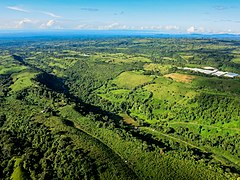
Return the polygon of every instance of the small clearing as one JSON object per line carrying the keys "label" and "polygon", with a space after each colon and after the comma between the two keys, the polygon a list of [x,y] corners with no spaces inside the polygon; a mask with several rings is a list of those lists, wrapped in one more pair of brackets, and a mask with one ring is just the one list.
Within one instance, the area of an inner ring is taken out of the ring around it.
{"label": "small clearing", "polygon": [[171,78],[177,82],[190,83],[191,83],[194,78],[195,80],[195,76],[183,74],[175,73],[171,73],[173,74],[168,74],[163,77]]}

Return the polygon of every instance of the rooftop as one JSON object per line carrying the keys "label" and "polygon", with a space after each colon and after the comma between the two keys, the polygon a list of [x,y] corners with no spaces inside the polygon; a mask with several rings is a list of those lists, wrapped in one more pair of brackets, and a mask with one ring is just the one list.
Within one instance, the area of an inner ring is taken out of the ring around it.
{"label": "rooftop", "polygon": [[205,74],[216,76],[220,77],[221,76],[233,78],[236,77],[240,77],[240,75],[235,73],[229,72],[219,71],[218,69],[211,67],[203,67],[203,69],[199,68],[193,68],[185,67],[181,68],[181,67],[177,69],[179,69],[188,70],[196,72],[199,72]]}

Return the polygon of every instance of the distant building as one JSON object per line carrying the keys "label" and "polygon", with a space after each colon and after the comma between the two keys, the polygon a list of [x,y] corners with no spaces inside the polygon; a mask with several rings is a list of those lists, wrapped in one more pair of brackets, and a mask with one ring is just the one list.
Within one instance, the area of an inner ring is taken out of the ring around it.
{"label": "distant building", "polygon": [[240,77],[240,75],[235,73],[220,71],[218,69],[211,67],[204,67],[203,69],[199,68],[191,68],[186,67],[182,68],[177,68],[179,69],[188,70],[196,72],[199,72],[205,74],[216,76],[220,77],[221,76],[233,78],[236,77]]}
{"label": "distant building", "polygon": [[228,73],[223,76],[233,78],[239,76],[239,74],[233,73]]}
{"label": "distant building", "polygon": [[216,68],[212,67],[203,67],[203,69],[208,70],[213,70],[211,71],[218,70]]}
{"label": "distant building", "polygon": [[218,71],[214,73],[211,75],[219,76],[217,77],[222,76],[228,73],[229,72]]}

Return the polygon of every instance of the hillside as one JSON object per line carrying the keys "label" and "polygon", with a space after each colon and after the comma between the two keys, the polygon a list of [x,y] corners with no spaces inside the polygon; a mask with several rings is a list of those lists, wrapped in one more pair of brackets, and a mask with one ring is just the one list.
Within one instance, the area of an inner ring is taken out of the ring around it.
{"label": "hillside", "polygon": [[0,153],[0,179],[136,179],[204,179],[231,179],[235,180],[240,177],[240,77],[218,77],[192,71],[186,71],[178,67],[202,68],[209,66],[225,71],[240,74],[240,65],[238,60],[240,56],[239,40],[172,38],[129,38],[125,37],[117,38],[93,38],[89,39],[85,37],[71,38],[64,38],[41,39],[11,39],[0,41]]}

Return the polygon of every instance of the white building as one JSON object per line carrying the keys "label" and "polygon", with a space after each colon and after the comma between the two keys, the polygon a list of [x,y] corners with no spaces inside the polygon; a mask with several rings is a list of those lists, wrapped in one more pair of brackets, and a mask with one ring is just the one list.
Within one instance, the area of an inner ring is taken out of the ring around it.
{"label": "white building", "polygon": [[239,74],[233,73],[228,73],[223,76],[233,78],[239,76]]}

